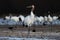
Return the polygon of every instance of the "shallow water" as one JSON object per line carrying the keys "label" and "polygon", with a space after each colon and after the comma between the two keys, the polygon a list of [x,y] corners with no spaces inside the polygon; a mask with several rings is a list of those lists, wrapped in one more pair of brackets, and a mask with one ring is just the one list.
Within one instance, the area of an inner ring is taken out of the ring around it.
{"label": "shallow water", "polygon": [[12,37],[0,37],[0,40],[58,40],[56,39],[50,39],[46,38],[42,39],[34,38],[18,38],[14,37],[16,38]]}

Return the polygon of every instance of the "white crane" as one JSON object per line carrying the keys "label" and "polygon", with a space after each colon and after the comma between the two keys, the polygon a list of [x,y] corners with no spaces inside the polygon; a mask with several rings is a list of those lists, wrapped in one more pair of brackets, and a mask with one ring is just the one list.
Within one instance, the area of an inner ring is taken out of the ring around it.
{"label": "white crane", "polygon": [[19,20],[20,18],[23,23],[25,17],[23,15],[19,15]]}
{"label": "white crane", "polygon": [[17,22],[19,21],[19,17],[15,16],[13,16],[12,15],[11,20],[15,20],[13,21]]}
{"label": "white crane", "polygon": [[52,18],[49,14],[48,17],[48,21],[52,22],[53,21],[58,19],[58,16],[53,16]]}
{"label": "white crane", "polygon": [[24,25],[31,26],[33,23],[35,19],[33,14],[32,16],[32,12],[31,11],[31,15],[26,16],[24,19]]}
{"label": "white crane", "polygon": [[48,19],[48,17],[46,16],[44,16],[44,21],[47,21]]}
{"label": "white crane", "polygon": [[8,20],[15,20],[13,21],[18,22],[19,21],[19,17],[15,16],[11,16],[10,18],[10,16],[6,16],[5,19]]}
{"label": "white crane", "polygon": [[51,16],[49,14],[48,16],[48,22],[52,22],[53,20]]}
{"label": "white crane", "polygon": [[10,16],[5,16],[6,21],[7,20],[10,20]]}
{"label": "white crane", "polygon": [[29,7],[27,8],[32,7],[32,9],[30,15],[26,16],[24,19],[24,25],[30,26],[34,23],[35,19],[35,16],[33,12],[34,8],[34,5],[30,6],[27,6]]}
{"label": "white crane", "polygon": [[44,17],[42,16],[38,17],[37,16],[35,20],[39,22],[44,22]]}
{"label": "white crane", "polygon": [[53,20],[57,20],[58,18],[58,16],[53,16]]}

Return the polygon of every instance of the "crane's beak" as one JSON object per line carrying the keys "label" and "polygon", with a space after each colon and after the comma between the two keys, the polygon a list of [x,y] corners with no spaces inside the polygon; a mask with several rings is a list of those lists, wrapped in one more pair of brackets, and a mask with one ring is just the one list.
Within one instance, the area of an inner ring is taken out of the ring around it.
{"label": "crane's beak", "polygon": [[28,6],[25,8],[31,8],[33,6]]}

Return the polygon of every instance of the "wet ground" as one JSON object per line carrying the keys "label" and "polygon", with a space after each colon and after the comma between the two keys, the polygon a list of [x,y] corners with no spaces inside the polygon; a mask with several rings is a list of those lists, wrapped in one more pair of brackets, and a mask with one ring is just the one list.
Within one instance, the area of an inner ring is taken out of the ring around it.
{"label": "wet ground", "polygon": [[[28,34],[28,30],[29,28],[18,25],[20,26],[17,25],[15,27],[14,25],[12,26],[6,25],[4,26],[0,26],[0,39],[3,40],[8,40],[6,39],[11,40],[21,40],[19,39],[24,40],[22,39],[29,40],[60,40],[60,26],[59,25],[57,26],[58,25],[51,26],[53,25],[40,26],[34,26],[30,27],[30,32]],[[12,38],[8,38],[4,39],[6,38],[2,39],[4,38],[1,39],[1,37],[10,37]],[[9,29],[9,27],[13,27],[13,29]],[[35,32],[31,31],[34,30],[35,30]],[[13,37],[17,37],[18,38],[13,38]]]}
{"label": "wet ground", "polygon": [[0,40],[60,40],[58,39],[52,39],[46,38],[42,39],[41,37],[41,39],[35,38],[18,38],[14,37],[16,38],[12,37],[0,37]]}

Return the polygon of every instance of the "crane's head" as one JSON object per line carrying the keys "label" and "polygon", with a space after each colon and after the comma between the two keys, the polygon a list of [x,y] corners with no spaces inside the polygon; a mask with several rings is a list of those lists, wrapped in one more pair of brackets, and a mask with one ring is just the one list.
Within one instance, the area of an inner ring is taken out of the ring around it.
{"label": "crane's head", "polygon": [[34,8],[36,6],[33,5],[29,5],[31,6],[27,6],[27,8],[32,8],[30,7]]}
{"label": "crane's head", "polygon": [[33,8],[36,6],[32,5],[32,9]]}

